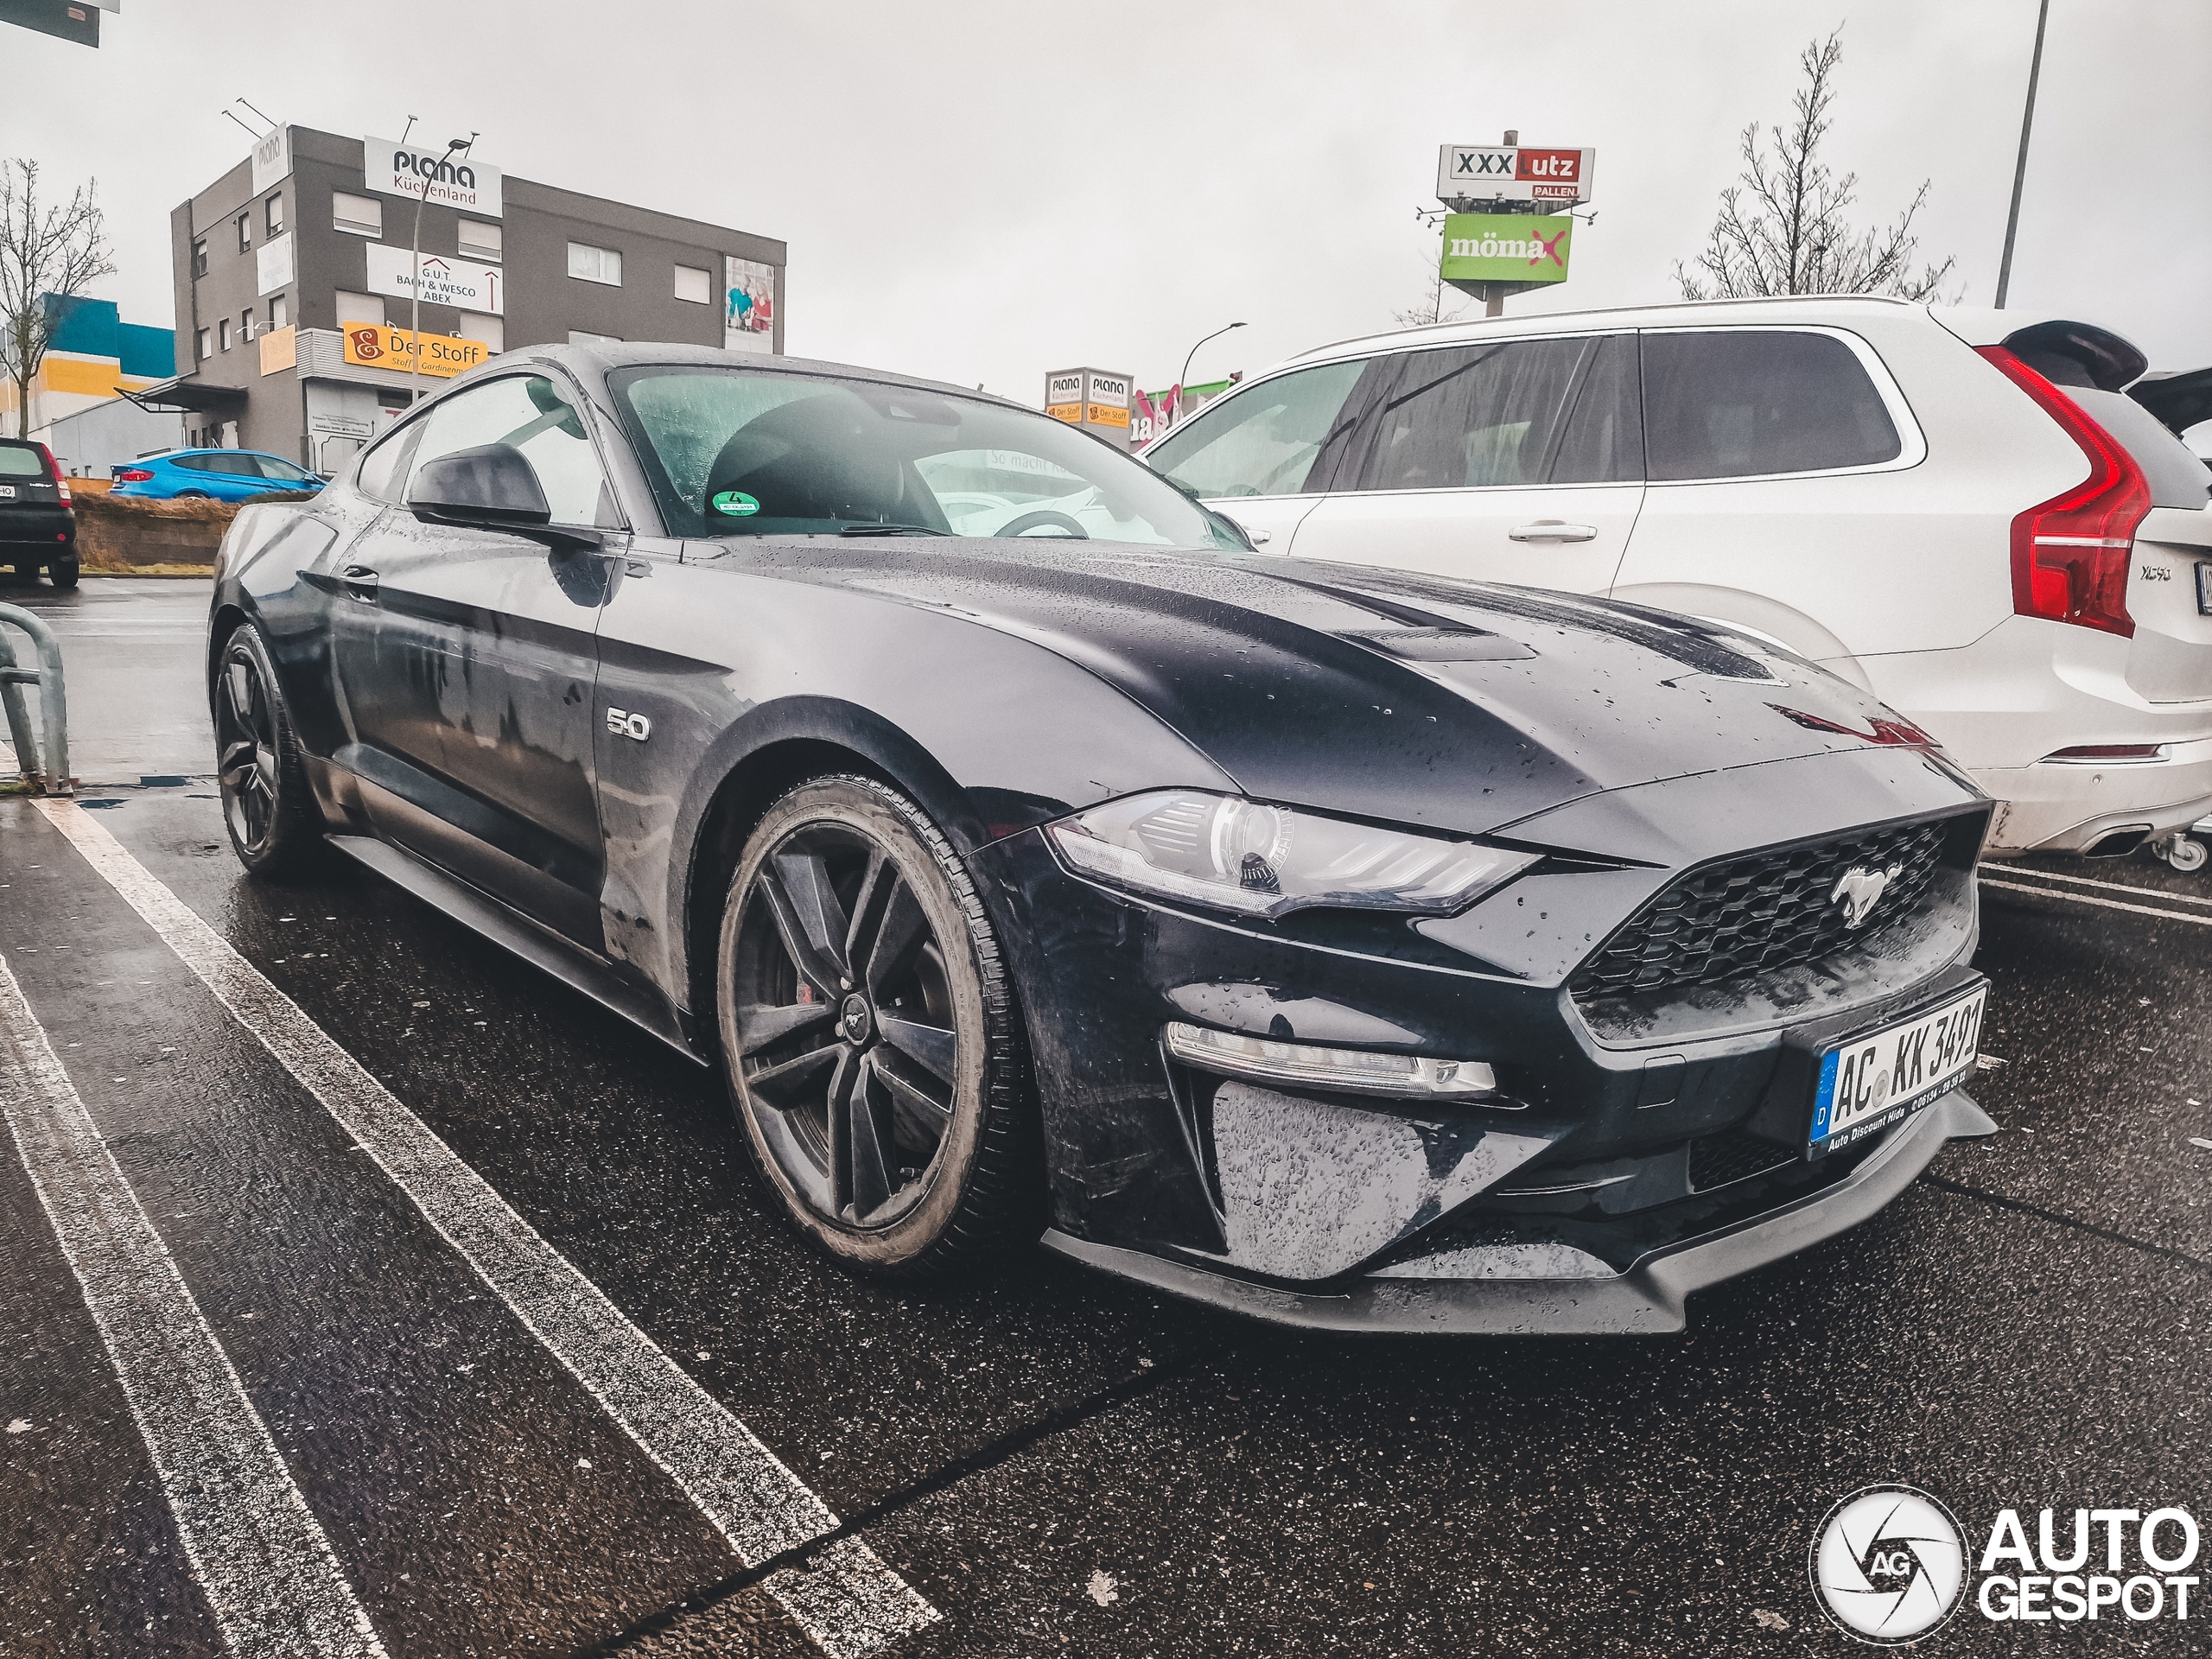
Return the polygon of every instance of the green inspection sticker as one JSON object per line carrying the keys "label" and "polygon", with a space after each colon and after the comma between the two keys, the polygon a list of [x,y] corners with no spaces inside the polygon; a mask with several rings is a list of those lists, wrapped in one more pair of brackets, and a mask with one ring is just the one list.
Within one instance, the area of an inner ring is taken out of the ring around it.
{"label": "green inspection sticker", "polygon": [[715,512],[728,516],[742,517],[753,515],[760,510],[760,504],[757,499],[745,493],[733,490],[715,493],[710,499],[709,505]]}

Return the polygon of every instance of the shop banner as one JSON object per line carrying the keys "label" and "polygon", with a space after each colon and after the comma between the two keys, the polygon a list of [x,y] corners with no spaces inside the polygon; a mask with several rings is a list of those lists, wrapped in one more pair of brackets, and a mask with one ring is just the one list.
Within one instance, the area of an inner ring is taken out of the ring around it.
{"label": "shop banner", "polygon": [[[411,359],[416,348],[416,337],[406,329],[383,325],[357,323],[345,325],[342,333],[342,359],[346,364],[409,372],[414,366]],[[486,342],[454,337],[425,334],[421,340],[421,372],[428,376],[450,378],[482,365],[493,353]]]}
{"label": "shop banner", "polygon": [[1446,283],[1546,283],[1567,281],[1573,219],[1570,215],[1501,214],[1452,214],[1446,217],[1440,275]]}
{"label": "shop banner", "polygon": [[726,298],[725,349],[764,353],[772,352],[774,317],[774,268],[766,264],[726,255]]}
{"label": "shop banner", "polygon": [[464,153],[446,160],[443,146],[423,149],[372,137],[365,138],[364,180],[369,190],[413,200],[417,198],[489,217],[502,215],[502,170]]}
{"label": "shop banner", "polygon": [[[499,265],[426,254],[422,257],[422,301],[499,316],[504,313],[504,271]],[[414,256],[410,249],[372,242],[365,246],[367,283],[370,292],[407,298],[414,295]]]}

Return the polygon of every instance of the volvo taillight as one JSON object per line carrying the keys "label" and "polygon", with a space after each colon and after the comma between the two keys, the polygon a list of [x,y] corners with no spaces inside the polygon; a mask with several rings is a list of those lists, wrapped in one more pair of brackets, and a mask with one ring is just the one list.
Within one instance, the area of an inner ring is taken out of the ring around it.
{"label": "volvo taillight", "polygon": [[1980,353],[2037,403],[2074,440],[2090,461],[2090,475],[2083,482],[2017,517],[2012,524],[2012,561],[2016,613],[2132,637],[2135,626],[2126,607],[2126,589],[2134,533],[2153,504],[2147,481],[2134,459],[2065,392],[2003,346],[1978,347]]}

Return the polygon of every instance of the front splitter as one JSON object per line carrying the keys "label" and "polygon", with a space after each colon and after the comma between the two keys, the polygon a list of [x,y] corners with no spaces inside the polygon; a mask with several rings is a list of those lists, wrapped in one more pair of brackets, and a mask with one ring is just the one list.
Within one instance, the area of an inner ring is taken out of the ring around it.
{"label": "front splitter", "polygon": [[1948,1141],[1996,1134],[1998,1126],[1962,1090],[1955,1090],[1901,1127],[1843,1180],[1791,1204],[1648,1255],[1619,1275],[1570,1279],[1354,1280],[1326,1291],[1296,1291],[1234,1278],[1125,1248],[1097,1244],[1050,1229],[1040,1241],[1046,1248],[1109,1273],[1250,1318],[1298,1328],[1380,1335],[1434,1334],[1516,1336],[1663,1335],[1685,1330],[1688,1295],[1796,1253],[1865,1222],[1898,1196]]}

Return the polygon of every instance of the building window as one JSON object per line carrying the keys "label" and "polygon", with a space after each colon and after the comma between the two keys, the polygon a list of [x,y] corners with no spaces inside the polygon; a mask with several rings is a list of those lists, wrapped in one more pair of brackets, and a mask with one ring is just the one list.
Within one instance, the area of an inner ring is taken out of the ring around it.
{"label": "building window", "polygon": [[382,203],[376,199],[333,192],[333,221],[334,230],[374,238],[382,236]]}
{"label": "building window", "polygon": [[232,347],[232,326],[229,319],[226,317],[219,321],[217,327],[219,349],[226,352]]}
{"label": "building window", "polygon": [[459,316],[458,337],[481,342],[494,354],[504,350],[504,324],[501,316],[463,312]]}
{"label": "building window", "polygon": [[336,321],[340,327],[349,323],[369,323],[381,325],[385,321],[385,307],[383,296],[358,294],[341,290],[335,293]]}
{"label": "building window", "polygon": [[251,340],[256,338],[255,314],[251,307],[240,313],[240,336],[242,340]]}
{"label": "building window", "polygon": [[196,332],[196,353],[198,360],[204,361],[212,356],[211,330],[203,327]]}
{"label": "building window", "polygon": [[568,271],[571,277],[611,286],[622,286],[621,254],[617,251],[570,241],[568,245]]}
{"label": "building window", "polygon": [[678,264],[674,267],[674,297],[678,300],[702,304],[710,302],[710,274],[707,270]]}
{"label": "building window", "polygon": [[621,337],[571,329],[568,334],[568,343],[571,345],[592,346],[607,346],[621,343]]}
{"label": "building window", "polygon": [[464,257],[494,261],[502,259],[503,236],[501,226],[462,219],[459,224],[458,251]]}
{"label": "building window", "polygon": [[272,329],[281,329],[289,326],[288,296],[279,295],[270,300],[270,326]]}
{"label": "building window", "polygon": [[207,239],[203,237],[194,241],[192,255],[192,276],[196,278],[205,276],[208,268]]}
{"label": "building window", "polygon": [[251,245],[251,213],[242,213],[237,217],[236,224],[239,251],[249,251]]}
{"label": "building window", "polygon": [[281,233],[284,226],[284,217],[283,196],[280,193],[268,198],[265,205],[266,234],[272,238]]}

